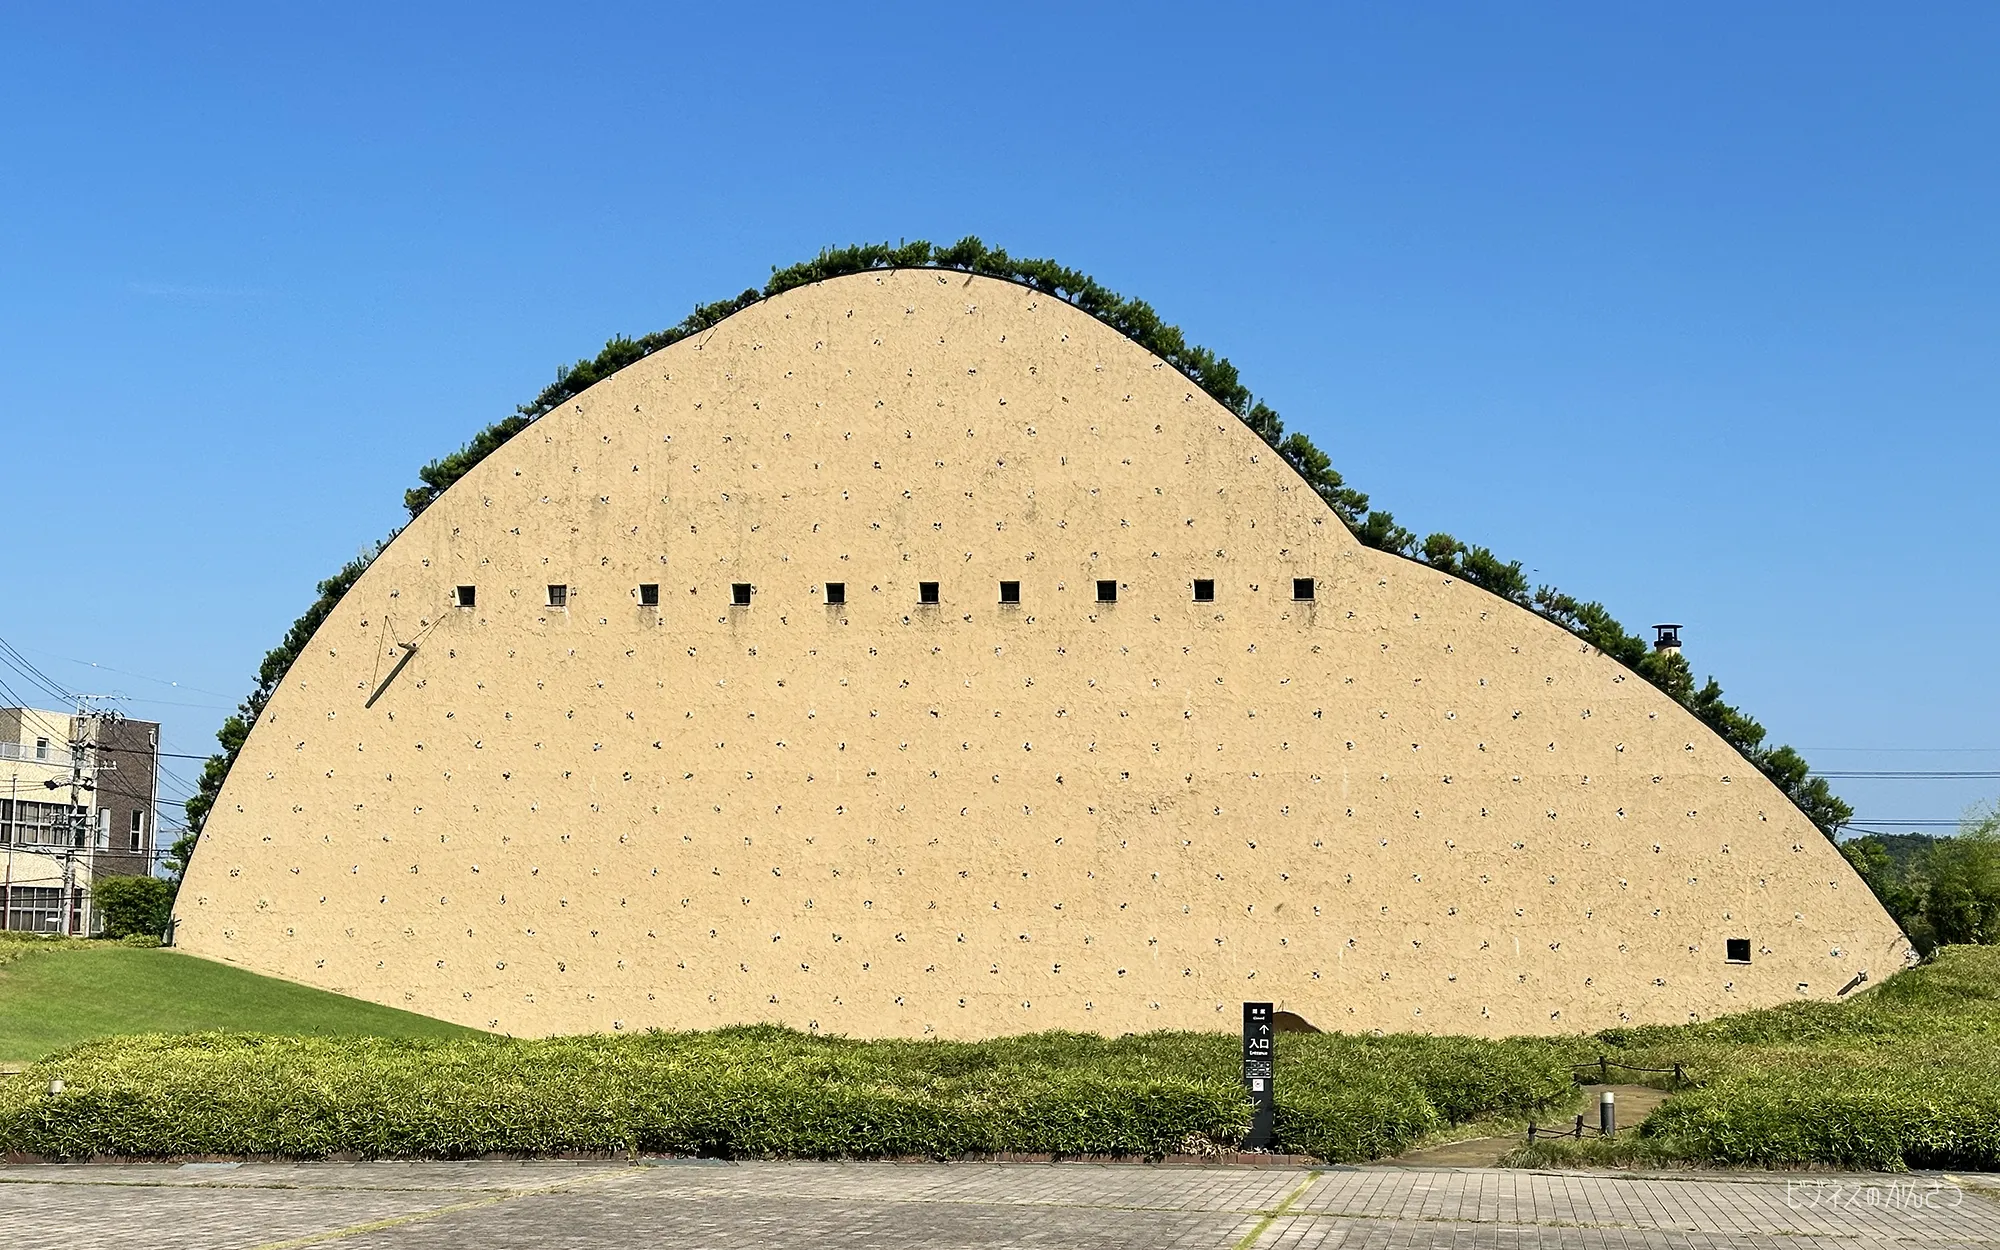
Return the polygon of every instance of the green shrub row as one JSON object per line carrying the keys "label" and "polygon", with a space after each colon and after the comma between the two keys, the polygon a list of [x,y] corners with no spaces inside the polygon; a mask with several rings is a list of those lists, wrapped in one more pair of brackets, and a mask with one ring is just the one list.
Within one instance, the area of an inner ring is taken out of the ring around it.
{"label": "green shrub row", "polygon": [[[1242,1140],[1251,1112],[1237,1075],[1238,1040],[1227,1035],[1157,1034],[1110,1040],[1074,1034],[1044,1034],[979,1043],[853,1041],[763,1027],[625,1037],[444,1041],[211,1034],[125,1038],[88,1043],[54,1056],[0,1087],[0,1145],[44,1157],[242,1155],[449,1158],[489,1153],[649,1152],[759,1157],[940,1157],[1003,1152],[1153,1156],[1232,1149]],[[1278,1112],[1279,1149],[1337,1161],[1398,1153],[1442,1126],[1487,1116],[1531,1114],[1574,1093],[1562,1056],[1550,1045],[1416,1037],[1362,1038],[1332,1035],[1282,1038]]]}
{"label": "green shrub row", "polygon": [[1651,1160],[1775,1166],[1823,1165],[1891,1169],[1918,1167],[2000,1168],[2000,949],[1983,946],[1942,947],[1933,960],[1840,1003],[1798,1003],[1690,1025],[1609,1030],[1594,1039],[1612,1059],[1649,1067],[1683,1063],[1695,1087],[1675,1094],[1647,1119],[1639,1138],[1614,1151],[1545,1147],[1516,1162]]}
{"label": "green shrub row", "polygon": [[1766,1166],[1814,1163],[1850,1168],[1994,1168],[2000,1165],[2000,1054],[1988,1040],[1909,1043],[1892,1051],[1861,1052],[1854,1049],[1771,1048],[1759,1054],[1757,1064],[1739,1066],[1698,1089],[1669,1100],[1648,1121],[1645,1128],[1660,1149],[1677,1157],[1716,1163]]}
{"label": "green shrub row", "polygon": [[[0,1084],[0,1148],[42,1156],[256,1154],[287,1156],[458,1157],[487,1153],[630,1151],[764,1157],[936,1157],[1005,1152],[1148,1156],[1233,1149],[1250,1115],[1237,1078],[1238,1039],[1222,1034],[1162,1033],[1111,1039],[1057,1032],[973,1043],[846,1040],[759,1026],[710,1032],[515,1041],[276,1037],[217,1033],[113,1039],[76,1046]],[[1340,1162],[1399,1154],[1438,1130],[1472,1122],[1567,1114],[1575,1094],[1570,1065],[1598,1056],[1650,1068],[1683,1064],[1692,1082],[1615,1145],[1542,1143],[1515,1162],[1694,1162],[1767,1166],[2000,1168],[2000,948],[1944,947],[1932,961],[1840,1003],[1800,1003],[1691,1025],[1610,1030],[1587,1038],[1487,1040],[1430,1036],[1285,1035],[1279,1043],[1278,1149]]]}

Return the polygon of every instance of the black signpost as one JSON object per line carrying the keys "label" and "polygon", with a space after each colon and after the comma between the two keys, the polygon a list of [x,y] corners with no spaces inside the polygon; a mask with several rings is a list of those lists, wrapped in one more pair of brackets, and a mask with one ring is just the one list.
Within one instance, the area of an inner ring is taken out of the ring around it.
{"label": "black signpost", "polygon": [[1275,1119],[1273,1003],[1244,1002],[1243,1007],[1243,1078],[1254,1107],[1252,1122],[1244,1143],[1245,1149],[1268,1149],[1273,1142]]}

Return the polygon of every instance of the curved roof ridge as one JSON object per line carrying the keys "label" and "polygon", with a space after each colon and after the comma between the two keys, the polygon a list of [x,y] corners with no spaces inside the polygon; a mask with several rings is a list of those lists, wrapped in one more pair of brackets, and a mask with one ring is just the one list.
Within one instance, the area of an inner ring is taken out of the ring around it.
{"label": "curved roof ridge", "polygon": [[[1830,839],[1853,813],[1791,746],[1764,747],[1765,728],[1749,715],[1723,701],[1721,686],[1712,677],[1699,689],[1683,655],[1656,651],[1597,602],[1580,600],[1549,585],[1530,588],[1519,561],[1504,561],[1489,549],[1437,532],[1420,539],[1343,480],[1328,456],[1301,432],[1286,433],[1279,412],[1255,397],[1227,358],[1194,344],[1143,300],[1124,298],[1089,276],[1048,259],[1017,259],[972,235],[944,247],[921,240],[823,249],[814,259],[773,270],[770,281],[725,300],[698,305],[679,324],[637,338],[615,337],[595,356],[558,368],[556,380],[513,414],[479,431],[467,444],[419,469],[420,485],[406,492],[404,505],[413,518],[494,450],[546,413],[612,374],[745,309],[796,288],[847,276],[895,270],[948,270],[1010,282],[1069,303],[1170,364],[1268,443],[1364,544],[1438,569],[1541,615],[1623,664],[1696,715],[1773,782]],[[260,664],[257,686],[216,734],[223,749],[208,760],[196,795],[187,802],[188,832],[174,847],[169,866],[183,869],[248,731],[312,633],[391,539],[394,532],[317,586],[319,596]]]}

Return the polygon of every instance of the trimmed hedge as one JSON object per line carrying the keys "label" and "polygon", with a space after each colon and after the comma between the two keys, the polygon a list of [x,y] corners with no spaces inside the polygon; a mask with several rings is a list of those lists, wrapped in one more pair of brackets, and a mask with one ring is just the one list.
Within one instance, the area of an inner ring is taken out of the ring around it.
{"label": "trimmed hedge", "polygon": [[170,921],[175,891],[173,883],[150,876],[119,876],[101,875],[95,878],[92,887],[92,904],[103,920],[103,937],[116,939],[143,936],[159,939]]}
{"label": "trimmed hedge", "polygon": [[[1233,1149],[1247,1129],[1250,1109],[1237,1076],[1238,1040],[1231,1035],[1152,1034],[1112,1040],[1059,1032],[978,1043],[853,1041],[765,1026],[706,1032],[516,1040],[433,1041],[208,1034],[111,1039],[77,1046],[0,1085],[0,1146],[49,1158],[230,1154],[292,1157],[451,1158],[487,1153],[646,1152],[754,1157],[940,1157],[1003,1152],[1153,1156]],[[1527,1115],[1574,1095],[1564,1056],[1548,1043],[1297,1034],[1280,1039],[1279,1150],[1354,1161],[1399,1152],[1447,1124],[1493,1115]],[[66,1084],[60,1096],[45,1092],[54,1077]]]}

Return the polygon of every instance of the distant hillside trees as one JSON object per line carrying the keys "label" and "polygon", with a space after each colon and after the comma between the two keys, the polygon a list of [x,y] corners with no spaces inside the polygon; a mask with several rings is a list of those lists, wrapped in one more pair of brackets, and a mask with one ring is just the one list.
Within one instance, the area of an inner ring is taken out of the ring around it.
{"label": "distant hillside trees", "polygon": [[1955,944],[2000,944],[2000,802],[1989,810],[1968,815],[1957,836],[1871,835],[1841,843],[1841,851],[1920,950],[1927,954],[1937,946]]}

